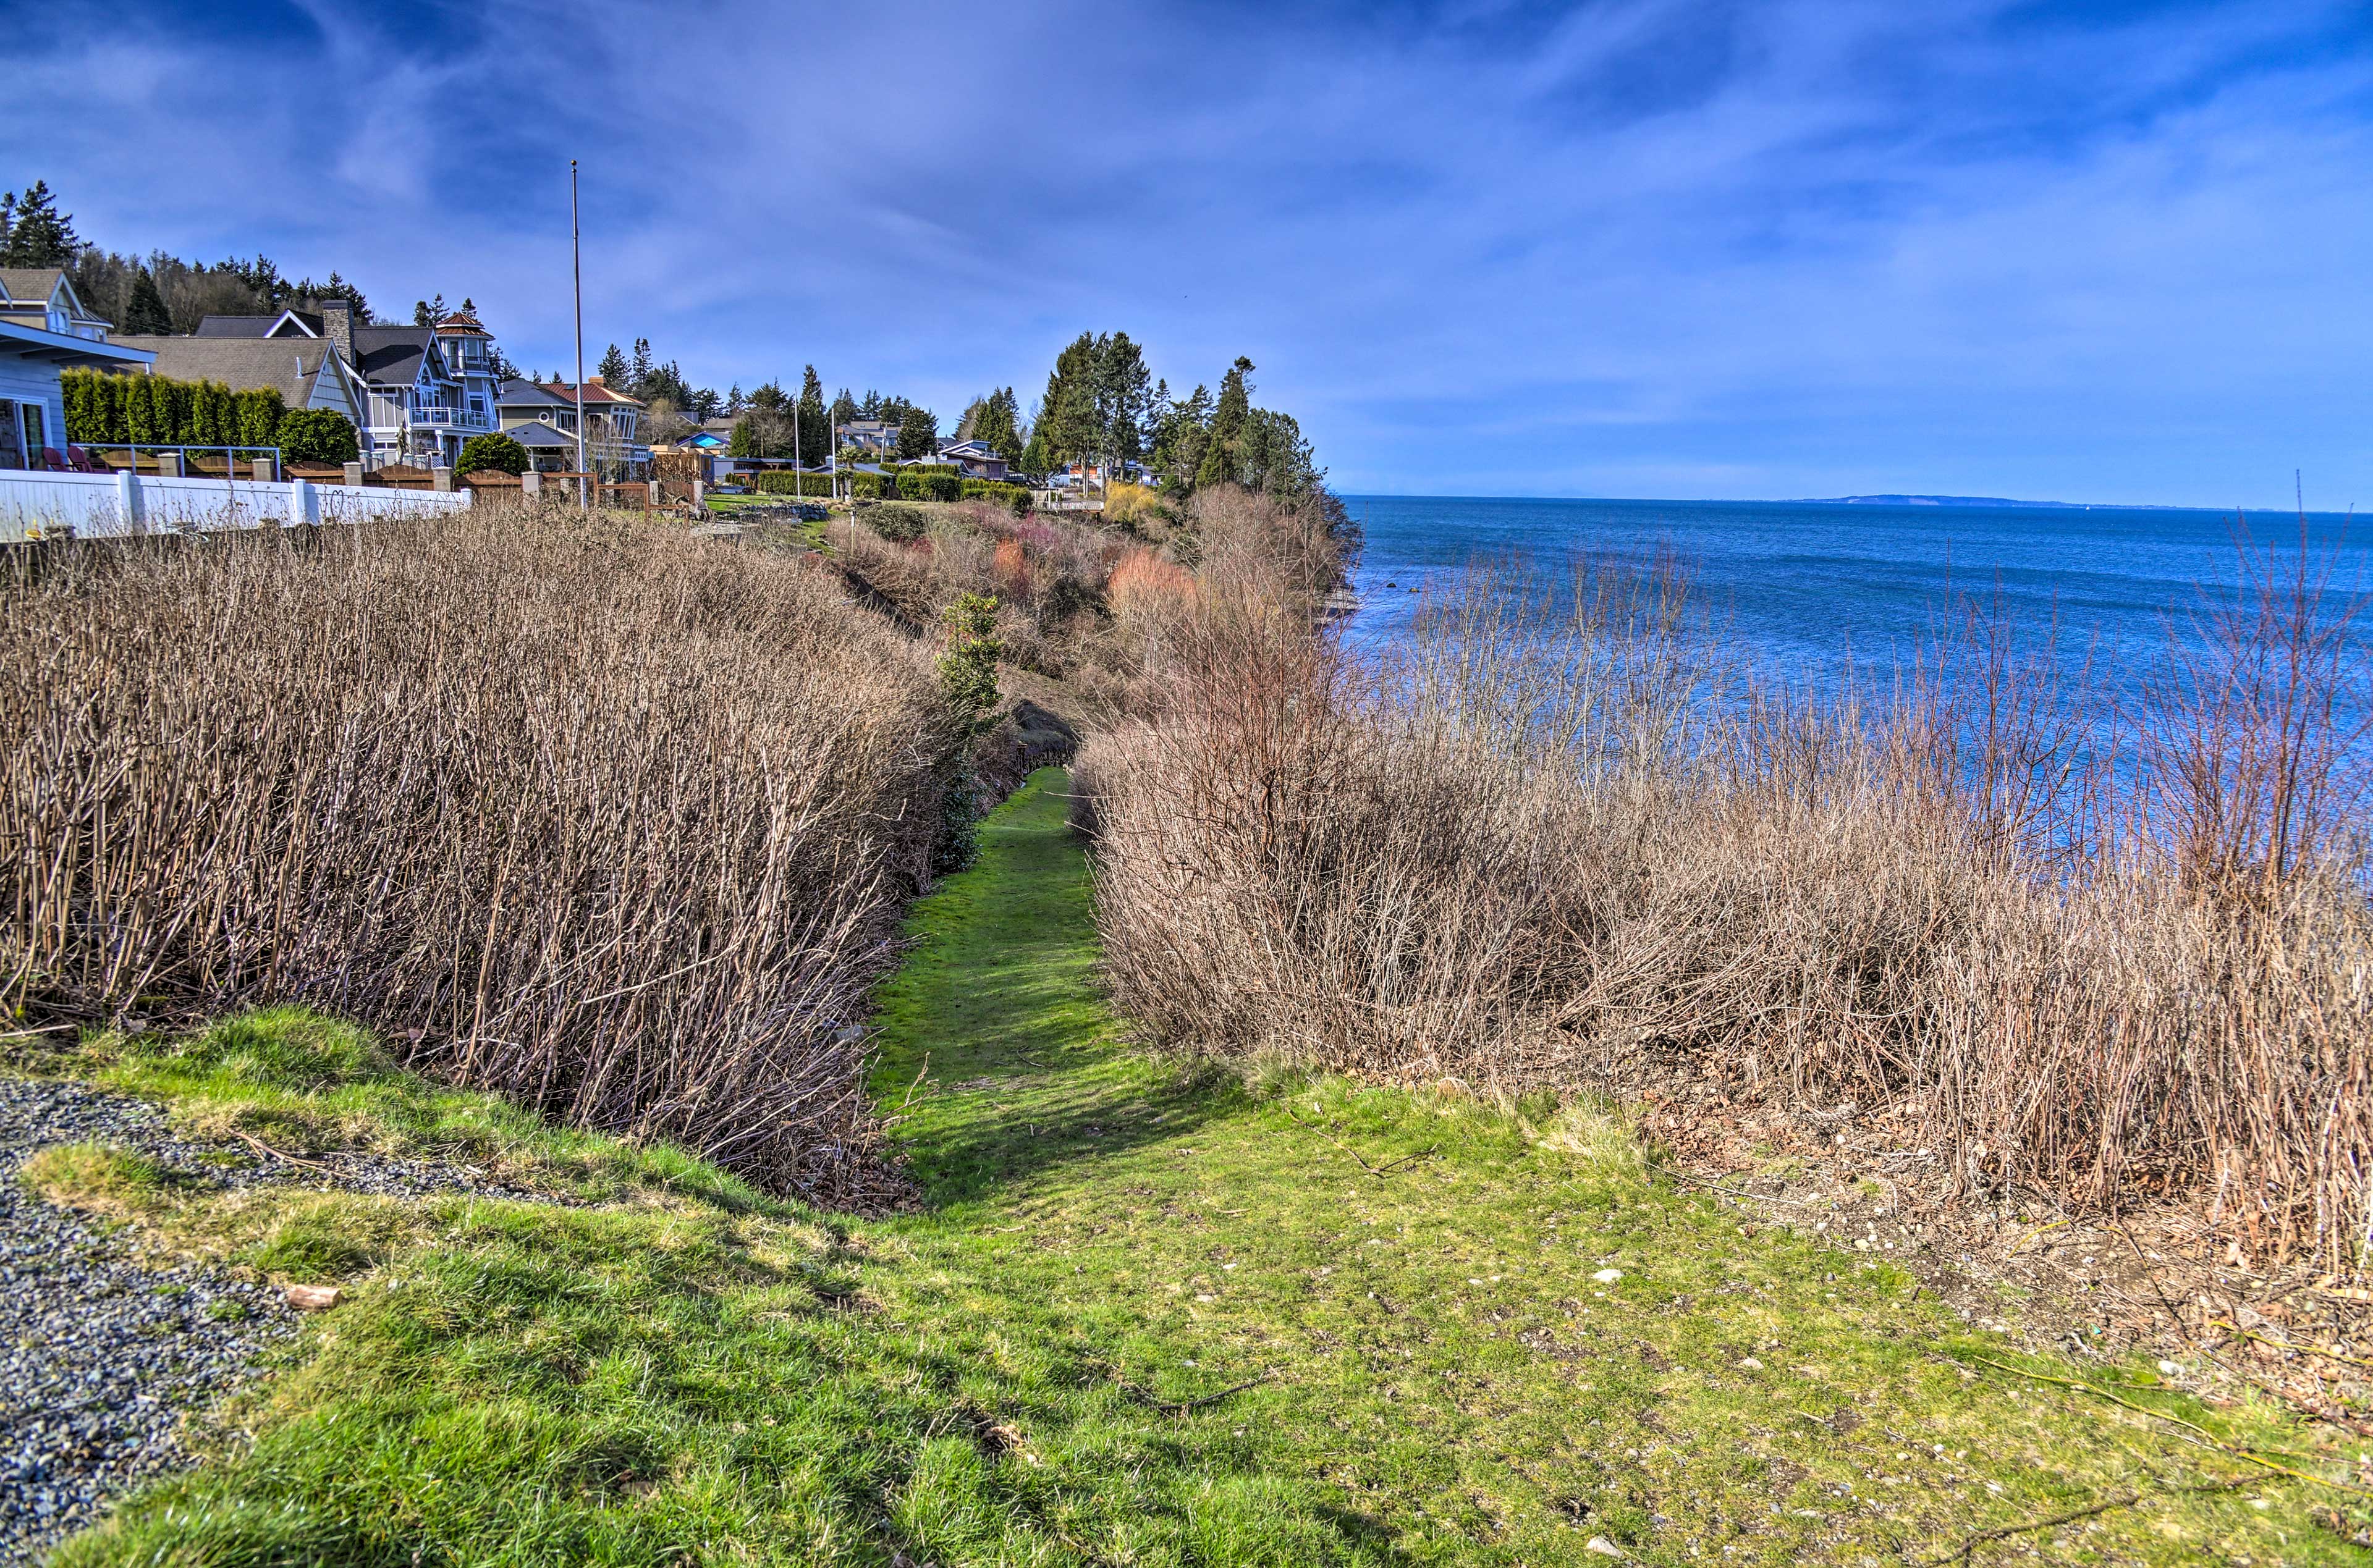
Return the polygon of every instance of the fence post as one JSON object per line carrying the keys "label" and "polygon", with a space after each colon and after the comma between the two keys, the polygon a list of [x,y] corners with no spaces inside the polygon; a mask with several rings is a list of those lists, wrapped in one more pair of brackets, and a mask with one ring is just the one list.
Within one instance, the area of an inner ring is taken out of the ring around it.
{"label": "fence post", "polygon": [[251,476],[254,482],[261,484],[277,481],[276,463],[270,458],[260,457],[253,459],[251,465]]}
{"label": "fence post", "polygon": [[141,495],[135,470],[124,470],[116,472],[117,508],[123,530],[128,534],[142,532]]}
{"label": "fence post", "polygon": [[289,513],[291,522],[301,525],[318,525],[321,519],[320,496],[312,483],[302,478],[290,482]]}
{"label": "fence post", "polygon": [[535,500],[540,498],[543,486],[543,473],[532,468],[520,474],[522,495],[523,500]]}
{"label": "fence post", "polygon": [[363,466],[358,460],[343,464],[343,482],[345,485],[359,487],[363,482]]}
{"label": "fence post", "polygon": [[654,480],[647,482],[648,497],[647,509],[654,509],[661,505],[661,489],[660,482]]}
{"label": "fence post", "polygon": [[180,477],[182,472],[182,454],[178,451],[158,453],[158,477]]}
{"label": "fence post", "polygon": [[454,474],[450,467],[438,466],[431,470],[432,490],[438,493],[451,493],[454,488]]}

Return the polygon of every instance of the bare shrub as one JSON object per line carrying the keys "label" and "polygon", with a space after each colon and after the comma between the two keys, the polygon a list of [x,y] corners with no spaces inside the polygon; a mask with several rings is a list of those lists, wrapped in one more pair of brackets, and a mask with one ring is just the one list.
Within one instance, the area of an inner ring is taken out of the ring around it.
{"label": "bare shrub", "polygon": [[93,552],[0,594],[0,724],[8,757],[0,802],[9,999],[92,1012],[303,1000],[378,1025],[408,1058],[458,1083],[501,1090],[572,1124],[673,1140],[775,1186],[832,1201],[855,1194],[872,1137],[856,1019],[889,951],[902,899],[925,876],[953,736],[923,653],[798,560],[694,541],[660,525],[556,512]]}
{"label": "bare shrub", "polygon": [[[1882,706],[1818,705],[1751,689],[1698,635],[1677,569],[1584,573],[1552,626],[1538,585],[1485,575],[1434,603],[1404,657],[1382,669],[1354,667],[1276,609],[1323,575],[1238,542],[1278,525],[1235,512],[1223,522],[1148,715],[1092,741],[1081,756],[1110,977],[1120,1005],[1170,1049],[1249,1059],[1265,1055],[1381,1076],[1637,1088],[1694,1078],[1784,1103],[1910,1103],[1966,1190],[2033,1183],[2106,1210],[2145,1192],[2194,1197],[2266,1241],[2350,1267],[2364,1260],[2373,1131],[2366,973],[2373,929],[2336,803],[2347,797],[2337,683],[2353,676],[2328,607],[2255,599],[2227,653],[2179,668],[2196,706],[2172,709],[2153,755],[2175,757],[2181,810],[2154,819],[2110,810],[2101,738],[2073,698],[1972,608],[1954,645]],[[2204,893],[2201,864],[2237,866],[2254,890],[2246,902]],[[2216,823],[2208,856],[2193,823]]]}

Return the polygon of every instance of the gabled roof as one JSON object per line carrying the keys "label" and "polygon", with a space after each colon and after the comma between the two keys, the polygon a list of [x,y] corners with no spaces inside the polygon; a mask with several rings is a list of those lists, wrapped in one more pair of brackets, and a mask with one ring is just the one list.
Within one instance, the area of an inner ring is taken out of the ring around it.
{"label": "gabled roof", "polygon": [[555,394],[541,384],[527,379],[514,379],[504,382],[497,390],[496,402],[498,409],[573,407],[572,399]]}
{"label": "gabled roof", "polygon": [[116,339],[120,344],[154,354],[154,373],[178,380],[217,380],[236,391],[276,387],[289,409],[306,407],[325,367],[337,377],[334,347],[324,340],[137,335]]}
{"label": "gabled roof", "polygon": [[577,442],[574,436],[565,434],[541,421],[532,421],[500,432],[531,449],[551,449],[565,448],[572,452],[576,449]]}
{"label": "gabled roof", "polygon": [[[354,331],[357,368],[368,382],[383,386],[407,386],[418,379],[424,356],[427,356],[435,337],[434,329],[405,326],[357,326]],[[441,363],[434,366],[440,376],[444,374]]]}
{"label": "gabled roof", "polygon": [[[641,401],[625,393],[615,391],[603,385],[602,378],[598,376],[586,378],[583,388],[583,401],[587,405],[608,404],[638,408],[644,406]],[[564,402],[574,403],[576,391],[574,385],[556,380],[544,386],[545,389]]]}
{"label": "gabled roof", "polygon": [[435,331],[439,337],[453,336],[491,337],[472,311],[462,309],[450,312],[437,322]]}
{"label": "gabled roof", "polygon": [[13,301],[46,304],[65,274],[61,268],[0,268],[0,296]]}
{"label": "gabled roof", "polygon": [[319,313],[287,308],[267,315],[210,315],[201,319],[193,336],[213,339],[254,339],[278,337],[321,337],[325,327]]}

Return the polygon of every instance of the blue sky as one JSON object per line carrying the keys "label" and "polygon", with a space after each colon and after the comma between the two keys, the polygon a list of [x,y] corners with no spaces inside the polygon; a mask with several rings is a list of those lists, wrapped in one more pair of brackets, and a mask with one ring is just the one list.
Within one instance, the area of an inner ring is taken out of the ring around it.
{"label": "blue sky", "polygon": [[0,186],[48,179],[88,238],[115,248],[271,254],[290,275],[344,271],[384,310],[470,295],[515,361],[549,370],[568,357],[567,159],[585,162],[588,342],[648,338],[698,383],[750,385],[812,360],[830,385],[898,390],[948,413],[993,383],[1034,398],[1059,345],[1083,328],[1128,330],[1181,389],[1249,354],[1259,401],[1296,413],[1342,490],[1427,494],[1764,498],[1896,491],[2253,506],[2286,501],[2297,468],[2316,507],[2373,501],[2373,412],[2363,380],[2373,341],[2373,8],[2360,4],[2013,4],[1999,0],[1607,0],[1596,4],[1283,4],[812,6],[718,4],[115,6],[103,28],[0,0],[13,51],[0,108]]}

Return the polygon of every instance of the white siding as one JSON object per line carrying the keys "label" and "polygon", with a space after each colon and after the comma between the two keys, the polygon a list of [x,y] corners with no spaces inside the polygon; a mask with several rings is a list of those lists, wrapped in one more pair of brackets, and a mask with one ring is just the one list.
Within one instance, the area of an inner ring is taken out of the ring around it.
{"label": "white siding", "polygon": [[53,365],[29,359],[7,352],[6,345],[0,345],[0,398],[20,402],[35,402],[43,406],[44,444],[62,452],[66,445],[59,369]]}

